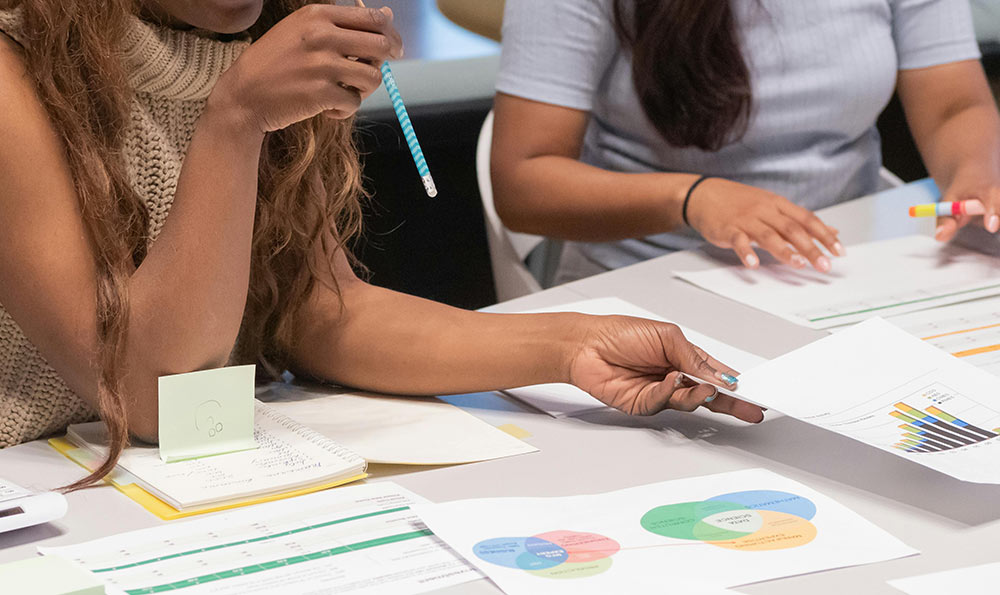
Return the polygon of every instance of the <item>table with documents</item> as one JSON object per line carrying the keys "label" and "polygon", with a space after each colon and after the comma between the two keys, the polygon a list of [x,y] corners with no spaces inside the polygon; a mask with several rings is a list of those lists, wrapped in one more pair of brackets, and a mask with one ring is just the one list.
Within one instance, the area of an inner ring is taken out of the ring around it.
{"label": "table with documents", "polygon": [[[996,562],[1000,528],[1000,486],[964,482],[838,434],[769,411],[763,425],[753,426],[701,410],[693,414],[666,412],[650,418],[630,417],[605,408],[570,417],[555,418],[496,392],[443,398],[494,426],[512,424],[526,431],[526,441],[540,452],[479,463],[430,469],[395,468],[381,476],[375,468],[368,483],[389,479],[435,503],[470,498],[564,496],[601,493],[687,477],[762,468],[801,483],[833,499],[922,554],[890,561],[775,580],[735,588],[736,592],[751,595],[838,595],[842,593],[898,595],[890,580]],[[828,332],[807,328],[699,288],[671,276],[674,270],[698,271],[719,267],[718,261],[695,251],[663,257],[495,306],[491,311],[521,311],[598,298],[619,297],[658,315],[763,358],[774,358],[825,336]],[[156,526],[163,523],[107,486],[69,495],[70,513],[60,521],[27,530],[14,537],[0,535],[0,563],[31,556],[38,548],[77,544],[113,534]],[[845,245],[920,233],[931,234],[933,221],[908,219],[906,207],[928,201],[925,190],[903,190],[889,196],[867,197],[820,212],[826,222],[841,229]],[[40,441],[0,451],[0,469],[6,478],[32,489],[68,483],[79,477],[79,469]],[[438,590],[453,595],[498,593],[498,588],[484,579]]]}

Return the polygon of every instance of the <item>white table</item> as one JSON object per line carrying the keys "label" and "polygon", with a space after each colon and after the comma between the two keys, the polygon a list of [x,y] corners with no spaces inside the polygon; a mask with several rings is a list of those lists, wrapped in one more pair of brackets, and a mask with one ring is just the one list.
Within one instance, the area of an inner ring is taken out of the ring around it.
{"label": "white table", "polygon": [[[495,393],[449,398],[492,424],[514,423],[533,434],[527,440],[541,449],[539,453],[486,463],[424,470],[376,468],[374,482],[387,477],[433,500],[510,495],[553,496],[605,491],[671,479],[763,466],[804,483],[836,499],[923,552],[921,556],[874,565],[832,571],[740,587],[740,593],[773,595],[894,594],[885,580],[1000,560],[1000,487],[964,483],[829,432],[779,415],[755,427],[704,412],[689,414],[666,412],[652,418],[631,418],[613,411],[596,412],[576,419],[552,419]],[[687,268],[714,266],[702,254],[680,253],[563,286],[495,307],[499,312],[526,309],[596,297],[619,296],[659,314],[765,356],[776,356],[822,335],[672,279],[669,272],[675,265]],[[76,543],[116,532],[157,525],[159,521],[108,486],[70,494],[70,514],[56,523],[0,536],[0,563],[31,556],[36,546]],[[830,209],[822,216],[841,229],[846,243],[930,230],[931,221],[912,221],[905,216],[905,206],[926,200],[923,196],[902,195],[887,199],[864,199]],[[23,484],[39,486],[62,485],[80,476],[80,469],[39,441],[0,451],[0,475]],[[441,593],[498,593],[490,583],[480,580]]]}

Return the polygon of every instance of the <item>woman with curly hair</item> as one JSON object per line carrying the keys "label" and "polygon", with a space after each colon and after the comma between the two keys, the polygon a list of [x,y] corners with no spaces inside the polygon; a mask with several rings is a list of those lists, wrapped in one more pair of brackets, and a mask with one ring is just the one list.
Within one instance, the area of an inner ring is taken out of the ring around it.
{"label": "woman with curly hair", "polygon": [[109,427],[110,458],[77,488],[107,474],[131,435],[154,442],[157,434],[157,377],[234,363],[256,363],[273,376],[286,371],[374,391],[411,394],[456,393],[548,382],[571,382],[613,406],[634,414],[651,414],[666,408],[693,410],[701,405],[751,421],[761,420],[761,411],[681,379],[681,370],[718,383],[731,371],[685,340],[676,326],[623,317],[591,317],[573,314],[503,315],[466,312],[372,286],[356,277],[347,244],[360,230],[361,171],[352,138],[352,118],[362,100],[380,85],[380,62],[403,55],[390,12],[291,0],[108,0],[29,0],[0,11],[0,343],[0,447],[32,440],[99,414]]}

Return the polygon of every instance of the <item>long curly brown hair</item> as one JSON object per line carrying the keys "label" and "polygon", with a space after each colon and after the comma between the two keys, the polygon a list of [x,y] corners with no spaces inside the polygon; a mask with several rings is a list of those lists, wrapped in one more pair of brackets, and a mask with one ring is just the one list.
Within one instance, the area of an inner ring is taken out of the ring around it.
{"label": "long curly brown hair", "polygon": [[[66,488],[75,489],[94,483],[112,470],[129,439],[122,375],[129,316],[128,281],[145,254],[147,238],[145,206],[131,185],[122,152],[133,96],[118,47],[138,9],[135,0],[33,0],[1,3],[22,9],[26,66],[54,127],[63,142],[84,221],[91,236],[98,273],[97,298],[99,413],[107,425],[110,449],[107,459],[92,474]],[[337,249],[351,256],[346,244],[361,230],[361,171],[351,121],[332,121],[320,116],[267,135],[260,162],[255,226],[252,245],[250,289],[239,340],[239,359],[262,362],[272,375],[283,370],[297,312],[318,279],[310,256],[319,244],[331,263]],[[260,19],[249,32],[254,41],[287,15],[310,2],[306,0],[269,0]]]}

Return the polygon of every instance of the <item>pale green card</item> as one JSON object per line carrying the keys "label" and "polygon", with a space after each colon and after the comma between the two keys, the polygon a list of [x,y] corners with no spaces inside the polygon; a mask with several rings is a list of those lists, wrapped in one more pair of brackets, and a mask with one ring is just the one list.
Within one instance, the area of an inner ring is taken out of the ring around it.
{"label": "pale green card", "polygon": [[255,365],[245,365],[160,377],[158,402],[159,420],[159,456],[166,463],[257,448],[254,438],[255,378]]}
{"label": "pale green card", "polygon": [[57,595],[106,595],[105,586],[95,575],[65,559],[57,556],[41,556],[0,565],[0,591],[6,594]]}

